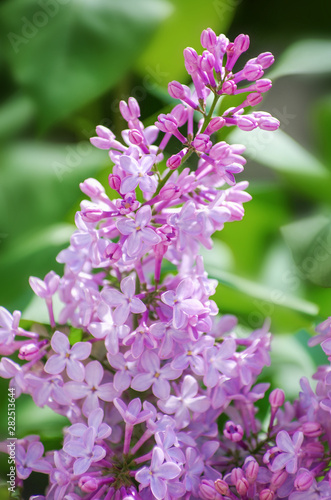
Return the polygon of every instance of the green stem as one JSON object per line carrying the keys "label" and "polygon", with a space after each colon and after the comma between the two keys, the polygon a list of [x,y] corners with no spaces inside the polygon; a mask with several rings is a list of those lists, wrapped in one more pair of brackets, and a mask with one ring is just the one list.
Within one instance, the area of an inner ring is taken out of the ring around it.
{"label": "green stem", "polygon": [[214,99],[208,114],[205,118],[202,128],[200,132],[201,133],[203,133],[206,129],[211,119],[217,103],[220,97],[220,95],[216,94],[214,95]]}

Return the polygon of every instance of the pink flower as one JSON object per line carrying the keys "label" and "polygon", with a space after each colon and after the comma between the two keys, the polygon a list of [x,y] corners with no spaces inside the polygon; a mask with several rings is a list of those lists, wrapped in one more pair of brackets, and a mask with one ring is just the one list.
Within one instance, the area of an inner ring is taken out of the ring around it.
{"label": "pink flower", "polygon": [[113,313],[114,322],[118,325],[123,325],[127,319],[130,313],[138,314],[146,311],[146,307],[140,299],[134,296],[135,292],[135,277],[133,273],[131,275],[123,279],[120,286],[122,293],[115,289],[109,288],[103,290],[101,294],[102,297],[108,305],[117,307]]}
{"label": "pink flower", "polygon": [[202,313],[206,310],[199,300],[191,298],[194,287],[191,279],[188,278],[181,281],[177,287],[175,292],[171,290],[163,293],[161,297],[162,302],[173,308],[173,324],[174,328],[179,329],[185,325],[189,316],[197,315]]}
{"label": "pink flower", "polygon": [[167,482],[177,477],[181,472],[181,468],[173,462],[164,462],[164,453],[160,447],[154,447],[153,450],[151,464],[150,468],[144,467],[137,472],[134,478],[144,487],[150,486],[152,493],[157,500],[161,500],[166,498],[167,490]]}
{"label": "pink flower", "polygon": [[74,399],[80,399],[85,398],[82,409],[84,415],[88,415],[95,409],[99,407],[99,399],[108,402],[113,401],[114,397],[118,396],[118,392],[114,388],[113,383],[109,383],[101,384],[104,375],[104,371],[100,362],[96,360],[87,364],[85,370],[85,382],[67,382],[64,387],[68,394]]}
{"label": "pink flower", "polygon": [[185,427],[191,422],[190,414],[190,410],[197,413],[204,413],[210,407],[210,402],[206,396],[197,396],[199,388],[197,380],[190,375],[186,375],[182,384],[180,396],[170,396],[166,401],[158,401],[158,406],[164,413],[171,414],[175,413],[176,427],[181,428]]}
{"label": "pink flower", "polygon": [[144,156],[140,161],[135,160],[133,157],[125,155],[121,156],[119,161],[122,168],[126,173],[128,175],[122,180],[120,190],[121,194],[126,194],[134,190],[139,185],[142,191],[152,193],[156,190],[157,184],[154,175],[148,175],[155,161],[155,157],[149,154]]}
{"label": "pink flower", "polygon": [[290,474],[295,474],[297,470],[297,463],[302,443],[304,438],[304,434],[300,431],[295,432],[292,440],[287,431],[281,430],[283,431],[278,432],[276,439],[277,447],[281,453],[276,456],[271,466],[271,471],[276,472],[286,467],[286,471]]}
{"label": "pink flower", "polygon": [[134,390],[141,391],[146,391],[151,386],[154,395],[158,398],[163,399],[168,399],[170,392],[170,385],[168,381],[178,378],[181,374],[181,370],[172,369],[169,363],[160,368],[160,360],[156,353],[148,351],[145,351],[142,355],[140,363],[145,373],[138,373],[132,380],[131,386]]}
{"label": "pink flower", "polygon": [[78,342],[71,347],[67,336],[61,332],[56,331],[52,337],[51,342],[52,349],[57,353],[51,356],[47,361],[45,367],[45,371],[53,375],[61,373],[66,368],[67,376],[72,379],[79,382],[83,380],[85,372],[84,365],[79,361],[88,358],[91,352],[91,344],[88,342]]}
{"label": "pink flower", "polygon": [[147,246],[152,246],[161,242],[161,237],[157,234],[153,228],[148,226],[152,217],[151,207],[147,205],[138,210],[134,220],[130,218],[122,218],[117,221],[116,225],[121,234],[128,236],[126,243],[127,245],[127,252],[130,257],[137,257],[142,250],[144,244]]}

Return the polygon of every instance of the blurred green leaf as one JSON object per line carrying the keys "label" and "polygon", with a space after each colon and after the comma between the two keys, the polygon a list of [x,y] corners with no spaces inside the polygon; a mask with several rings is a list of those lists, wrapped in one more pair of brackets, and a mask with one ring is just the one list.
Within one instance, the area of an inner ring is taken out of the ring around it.
{"label": "blurred green leaf", "polygon": [[245,156],[280,173],[288,182],[291,187],[295,186],[295,189],[305,193],[309,198],[330,203],[331,177],[330,172],[321,162],[287,134],[281,130],[270,132],[256,129],[248,133],[237,129],[232,132],[226,139],[231,143],[243,143],[246,147]]}
{"label": "blurred green leaf", "polygon": [[23,94],[15,94],[2,105],[0,109],[0,140],[5,140],[19,133],[31,120],[35,112],[35,107],[31,98]]}
{"label": "blurred green leaf", "polygon": [[259,129],[256,129],[248,133],[242,130],[236,129],[228,137],[230,143],[243,143],[246,147],[245,155],[258,162],[278,171],[312,178],[316,178],[320,181],[329,177],[328,171],[318,160],[287,134],[281,130],[270,132]]}
{"label": "blurred green leaf", "polygon": [[286,399],[293,400],[298,398],[298,393],[300,389],[300,379],[304,376],[310,378],[316,370],[315,365],[310,355],[297,337],[289,334],[278,335],[273,337],[271,356],[271,366],[264,369],[263,374],[267,378],[272,380],[275,387],[282,388],[286,395]]}
{"label": "blurred green leaf", "polygon": [[281,229],[283,235],[292,252],[293,258],[300,272],[302,279],[307,279],[318,286],[327,287],[331,287],[331,225],[330,218],[321,215],[316,216],[301,220],[286,226]]}
{"label": "blurred green leaf", "polygon": [[145,84],[149,89],[153,89],[159,86],[167,86],[168,82],[175,79],[180,81],[187,80],[187,73],[184,66],[183,51],[187,46],[192,46],[201,54],[200,35],[203,29],[210,27],[219,33],[225,31],[235,13],[236,8],[235,3],[229,4],[228,0],[216,0],[212,2],[205,2],[202,7],[201,1],[197,0],[172,0],[174,9],[172,14],[161,26],[153,40],[153,42],[137,61],[136,69],[143,75]]}
{"label": "blurred green leaf", "polygon": [[[29,285],[28,279],[31,274],[41,278],[52,269],[57,272],[61,272],[63,267],[55,261],[55,257],[61,249],[68,245],[70,237],[75,227],[68,224],[57,224],[43,229],[31,235],[22,234],[21,241],[15,241],[6,248],[2,253],[0,261],[0,271],[1,281],[3,285],[0,289],[0,304],[10,309],[18,309],[23,310],[33,297],[33,293]],[[25,315],[26,318],[47,323],[49,321],[48,315],[44,301],[38,298],[35,310],[31,305]]]}
{"label": "blurred green leaf", "polygon": [[26,227],[31,231],[60,221],[81,195],[78,184],[88,176],[96,173],[102,165],[110,164],[106,153],[92,147],[87,141],[75,144],[59,145],[35,142],[10,145],[2,150],[0,154],[0,159],[2,167],[0,173],[0,231],[9,234],[4,243],[11,242],[18,235],[21,239]]}
{"label": "blurred green leaf", "polygon": [[7,0],[0,10],[0,23],[3,36],[2,45],[16,81],[29,92],[38,105],[42,126],[47,126],[62,118],[96,98],[120,81],[120,80],[136,60],[141,51],[147,44],[159,23],[170,13],[171,7],[165,0],[95,0],[91,1],[69,0],[65,2],[51,2],[44,0],[37,3],[33,0]]}
{"label": "blurred green leaf", "polygon": [[30,396],[23,394],[16,400],[16,416],[18,437],[21,438],[29,434],[37,434],[41,437],[41,441],[45,441],[47,439],[62,437],[63,433],[63,427],[69,424],[69,420],[65,417],[58,414],[48,407],[41,408],[36,405]]}
{"label": "blurred green leaf", "polygon": [[245,279],[228,272],[210,267],[207,260],[205,267],[209,274],[210,278],[214,278],[223,284],[227,286],[243,293],[253,298],[291,309],[295,311],[314,316],[318,313],[318,306],[312,303],[295,296],[288,295],[282,290],[275,288],[270,288],[262,284]]}
{"label": "blurred green leaf", "polygon": [[327,95],[329,96],[325,96],[314,105],[313,113],[315,134],[316,141],[321,155],[325,160],[325,161],[330,170],[331,168],[331,143],[330,139],[331,135],[331,95]]}
{"label": "blurred green leaf", "polygon": [[313,75],[327,73],[331,73],[331,40],[323,40],[311,39],[297,42],[291,46],[284,52],[268,75],[268,78],[274,79],[284,76],[299,74],[308,74]]}

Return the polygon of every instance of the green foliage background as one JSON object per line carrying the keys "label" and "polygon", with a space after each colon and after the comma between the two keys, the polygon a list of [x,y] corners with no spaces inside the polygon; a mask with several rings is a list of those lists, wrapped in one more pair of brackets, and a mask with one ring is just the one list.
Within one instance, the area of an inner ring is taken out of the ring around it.
{"label": "green foliage background", "polygon": [[[0,66],[1,70],[0,147],[0,303],[11,311],[21,309],[25,319],[43,320],[45,313],[42,305],[33,301],[27,278],[31,275],[42,277],[51,269],[62,272],[54,257],[67,244],[73,228],[74,214],[82,197],[77,184],[92,175],[105,182],[111,167],[106,153],[92,148],[88,142],[97,124],[103,123],[118,134],[124,125],[118,110],[119,101],[133,95],[140,101],[144,120],[152,124],[158,114],[169,106],[166,83],[174,78],[187,84],[182,54],[183,47],[192,46],[200,50],[199,33],[208,26],[233,38],[243,31],[251,36],[251,48],[242,61],[269,49],[275,54],[277,62],[265,76],[274,78],[274,86],[260,107],[281,119],[281,130],[275,133],[228,131],[226,141],[246,143],[249,162],[240,180],[249,178],[253,201],[246,205],[246,215],[242,222],[227,225],[215,238],[215,247],[206,260],[208,272],[220,282],[215,298],[222,312],[236,314],[243,328],[258,328],[266,316],[271,318],[274,339],[273,364],[263,378],[284,388],[290,398],[298,392],[300,376],[312,374],[317,364],[325,361],[318,348],[309,351],[305,344],[316,323],[331,314],[331,145],[331,55],[330,10],[323,1],[265,2],[257,0],[126,0],[5,0],[0,7]],[[59,442],[63,420],[44,410],[34,408],[28,396],[17,401],[17,436],[40,432],[48,450]],[[2,383],[3,396],[1,400],[2,437],[6,437],[6,383]],[[8,497],[5,485],[0,492],[0,499]],[[6,472],[6,462],[3,458],[3,476]],[[30,494],[27,484],[25,498]]]}

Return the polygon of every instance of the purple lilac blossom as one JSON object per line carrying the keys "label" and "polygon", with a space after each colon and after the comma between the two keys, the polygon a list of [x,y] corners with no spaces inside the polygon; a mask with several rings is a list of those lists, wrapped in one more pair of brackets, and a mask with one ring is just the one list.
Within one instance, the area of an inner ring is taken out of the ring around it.
{"label": "purple lilac blossom", "polygon": [[[99,125],[90,143],[107,153],[113,163],[107,182],[116,195],[110,199],[105,188],[95,179],[87,179],[79,185],[89,200],[83,200],[75,218],[76,229],[67,248],[56,257],[64,266],[63,277],[51,271],[42,279],[31,276],[30,284],[35,293],[47,301],[49,324],[44,325],[44,335],[19,328],[20,312],[0,308],[0,377],[7,378],[16,398],[27,393],[38,407],[46,407],[68,419],[61,449],[45,452],[38,436],[33,435],[17,440],[17,486],[24,489],[24,481],[33,471],[49,475],[49,484],[44,495],[31,496],[37,500],[153,500],[223,500],[331,499],[330,472],[331,426],[331,366],[320,367],[314,377],[318,383],[315,392],[306,378],[302,378],[299,398],[292,404],[285,400],[285,394],[277,388],[268,396],[269,385],[256,381],[262,369],[270,364],[271,341],[268,324],[244,337],[239,332],[236,317],[220,313],[213,298],[218,281],[208,278],[200,252],[200,244],[209,249],[213,246],[212,236],[226,225],[244,218],[244,203],[251,201],[246,180],[236,183],[236,177],[245,167],[244,146],[219,140],[226,126],[248,131],[258,128],[265,131],[277,130],[279,121],[266,112],[246,110],[259,103],[272,84],[263,73],[275,61],[271,53],[265,52],[247,61],[243,69],[237,68],[239,57],[249,48],[249,36],[241,34],[232,42],[208,28],[201,34],[202,56],[190,47],[184,50],[184,63],[193,83],[190,87],[175,81],[169,83],[169,94],[178,101],[169,113],[159,115],[155,124],[146,128],[140,120],[140,106],[135,98],[120,102],[120,111],[128,126],[119,140],[107,127]],[[331,324],[329,317],[317,327],[318,334],[310,343],[319,343],[331,361]],[[220,98],[237,95],[237,106],[227,108],[221,116],[211,116]],[[259,421],[256,402],[263,398],[270,404],[266,427]],[[166,147],[171,139],[177,141],[177,152],[169,156]],[[55,319],[52,303],[55,296],[63,306]],[[197,168],[191,171],[185,161],[196,154]],[[18,363],[6,357],[18,353]],[[8,453],[5,443],[0,443],[0,450]]]}

